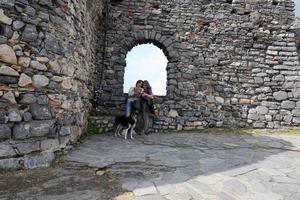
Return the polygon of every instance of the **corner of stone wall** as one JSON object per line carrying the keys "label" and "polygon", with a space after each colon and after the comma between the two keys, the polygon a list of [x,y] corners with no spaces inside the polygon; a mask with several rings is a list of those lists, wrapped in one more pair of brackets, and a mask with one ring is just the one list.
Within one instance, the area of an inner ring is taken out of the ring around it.
{"label": "corner of stone wall", "polygon": [[[63,149],[70,143],[75,141],[79,138],[86,126],[87,117],[91,107],[90,77],[96,67],[96,53],[99,27],[91,20],[93,15],[87,12],[86,1],[63,1],[41,0],[37,1],[29,0],[9,0],[0,2],[0,168],[31,168],[47,166],[55,159],[54,152]],[[100,0],[97,8],[101,14],[102,5]]]}

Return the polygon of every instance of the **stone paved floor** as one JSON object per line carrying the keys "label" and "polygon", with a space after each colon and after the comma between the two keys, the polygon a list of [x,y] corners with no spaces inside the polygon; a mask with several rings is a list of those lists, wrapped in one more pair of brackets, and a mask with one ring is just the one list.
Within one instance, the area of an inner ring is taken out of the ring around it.
{"label": "stone paved floor", "polygon": [[[300,200],[300,136],[282,136],[278,135],[268,136],[230,136],[226,135],[185,133],[186,134],[154,134],[144,137],[139,137],[132,141],[105,135],[92,136],[86,139],[84,143],[67,154],[63,166],[26,171],[22,171],[0,174],[0,200],[92,200],[184,200],[275,200]],[[114,197],[123,194],[125,190],[132,191],[116,199]],[[99,174],[94,173],[100,168]]]}
{"label": "stone paved floor", "polygon": [[209,200],[233,200],[237,199],[246,200],[300,200],[300,136],[282,136],[278,135],[268,136],[234,136],[188,133],[190,134],[152,134],[143,138],[138,138],[132,141],[110,136],[93,136],[87,139],[84,144],[67,155],[66,160],[70,163],[100,168],[111,168],[114,173],[118,174],[123,188],[133,192],[136,200],[198,200],[202,199]]}

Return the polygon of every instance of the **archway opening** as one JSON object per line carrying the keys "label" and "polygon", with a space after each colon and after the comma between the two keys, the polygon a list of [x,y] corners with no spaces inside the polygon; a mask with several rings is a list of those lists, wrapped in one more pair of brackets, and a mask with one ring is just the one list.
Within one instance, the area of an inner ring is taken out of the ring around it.
{"label": "archway opening", "polygon": [[167,72],[166,68],[167,66],[168,60],[162,50],[156,46],[152,44],[143,44],[134,47],[127,53],[126,60],[126,65],[124,79],[123,92],[126,93],[128,92],[130,87],[134,86],[137,80],[148,80],[152,88],[154,95],[165,96],[167,92],[166,88],[167,80]]}
{"label": "archway opening", "polygon": [[300,2],[297,0],[295,0],[295,13],[296,17],[300,18]]}

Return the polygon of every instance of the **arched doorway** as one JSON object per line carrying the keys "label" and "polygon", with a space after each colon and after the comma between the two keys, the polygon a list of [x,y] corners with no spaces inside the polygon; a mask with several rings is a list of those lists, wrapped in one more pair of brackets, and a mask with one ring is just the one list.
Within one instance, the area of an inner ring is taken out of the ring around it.
{"label": "arched doorway", "polygon": [[141,79],[142,80],[148,80],[152,87],[152,90],[155,95],[164,96],[166,95],[167,77],[167,73],[166,69],[168,61],[167,57],[166,57],[161,49],[152,44],[144,44],[133,47],[127,54],[126,59],[126,66],[125,70],[124,79],[123,92],[126,93],[128,92],[129,88],[133,86],[137,80]]}

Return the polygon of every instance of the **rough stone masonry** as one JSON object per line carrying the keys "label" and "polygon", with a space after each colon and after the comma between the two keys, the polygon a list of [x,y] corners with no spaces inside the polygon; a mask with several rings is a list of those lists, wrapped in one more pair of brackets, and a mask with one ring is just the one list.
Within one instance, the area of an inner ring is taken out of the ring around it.
{"label": "rough stone masonry", "polygon": [[41,166],[47,166],[54,158],[54,152],[65,147],[69,142],[77,140],[86,126],[87,115],[91,107],[90,99],[92,92],[90,86],[90,76],[93,72],[98,61],[97,52],[102,45],[102,14],[103,4],[101,0],[86,1],[76,0],[0,0],[0,167],[11,168],[33,168]]}
{"label": "rough stone masonry", "polygon": [[269,128],[277,128],[283,126],[297,126],[300,122],[300,87],[299,64],[294,31],[291,27],[294,20],[294,2],[290,0],[115,0],[108,1],[100,0],[84,1],[76,0],[0,0],[0,167],[31,168],[48,165],[54,158],[54,152],[64,148],[70,142],[75,141],[84,131],[89,111],[103,132],[112,126],[113,117],[124,110],[124,104],[126,96],[123,92],[123,83],[126,64],[126,55],[136,44],[152,43],[163,50],[168,59],[167,74],[167,95],[156,99],[160,113],[153,125],[153,129],[162,131],[171,129],[178,130],[200,129],[205,127],[226,126]]}

